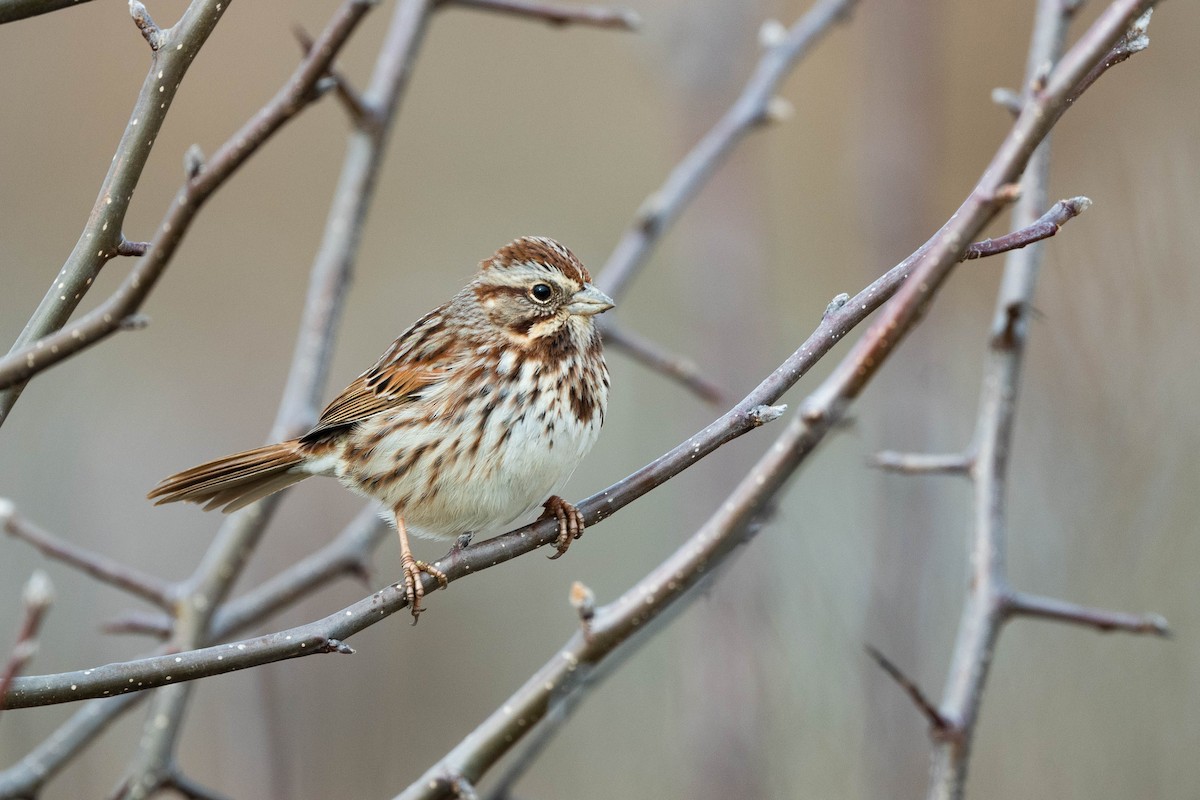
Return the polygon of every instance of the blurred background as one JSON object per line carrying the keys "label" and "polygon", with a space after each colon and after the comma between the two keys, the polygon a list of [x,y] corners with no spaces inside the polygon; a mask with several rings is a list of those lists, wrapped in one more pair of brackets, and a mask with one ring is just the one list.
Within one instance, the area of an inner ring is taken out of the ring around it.
{"label": "blurred background", "polygon": [[[1021,401],[1010,492],[1012,581],[1019,588],[1109,608],[1164,613],[1176,634],[1171,642],[1022,621],[1004,632],[986,696],[968,785],[970,797],[1181,798],[1200,786],[1200,603],[1198,597],[1200,322],[1200,162],[1196,3],[1165,3],[1150,26],[1151,48],[1104,77],[1055,129],[1052,196],[1089,195],[1097,204],[1048,244]],[[971,491],[963,480],[885,476],[865,466],[879,448],[943,452],[963,448],[973,430],[982,357],[1002,261],[962,266],[926,319],[853,409],[854,425],[833,437],[799,474],[774,519],[713,588],[594,693],[519,787],[521,798],[918,797],[925,792],[928,746],[924,720],[863,652],[876,645],[936,698],[941,695],[964,591]],[[358,261],[327,398],[361,371],[414,319],[451,295],[496,247],[523,233],[553,235],[598,269],[645,196],[734,99],[760,56],[756,32],[767,17],[791,24],[807,3],[630,0],[645,22],[639,34],[545,25],[455,8],[436,15],[402,109]],[[835,30],[783,86],[796,117],[749,137],[668,235],[617,314],[622,324],[698,361],[734,402],[784,359],[812,329],[835,293],[855,292],[926,239],[967,195],[1010,123],[988,93],[1021,82],[1034,5],[908,0],[862,4],[851,24]],[[162,475],[264,440],[283,386],[310,266],[342,159],[347,120],[329,98],[277,135],[206,207],[146,307],[150,328],[117,336],[35,379],[0,432],[0,492],[45,529],[171,580],[189,575],[221,520],[190,506],[151,507],[144,494]],[[202,681],[181,740],[181,763],[188,773],[235,798],[390,798],[454,745],[540,666],[576,628],[566,591],[577,578],[608,602],[686,539],[778,433],[768,426],[739,440],[593,530],[562,562],[529,556],[433,595],[418,628],[401,613],[355,637],[353,658],[309,658]],[[146,70],[148,51],[122,3],[98,2],[0,28],[0,342],[8,348],[76,242]],[[194,142],[209,154],[279,88],[299,58],[291,26],[320,31],[331,4],[261,0],[231,7],[187,76],[132,203],[125,234],[148,239],[181,180],[183,152]],[[21,584],[35,567],[48,570],[59,594],[29,673],[63,671],[139,656],[154,644],[97,630],[136,602],[6,539],[0,542],[0,652],[16,632]],[[610,355],[614,393],[604,436],[567,488],[573,500],[605,487],[698,430],[720,412],[620,354]],[[244,591],[330,539],[361,505],[331,480],[293,490],[238,589]],[[105,797],[133,754],[144,711],[125,716],[50,785],[43,798]],[[16,761],[76,709],[57,706],[4,713],[0,727],[0,769]],[[319,618],[365,595],[369,588],[343,580],[262,627],[264,632]],[[363,86],[393,6],[387,2],[370,16],[338,63]],[[398,550],[391,538],[376,556],[375,587],[395,578]],[[85,307],[108,295],[133,262],[109,263]],[[150,10],[167,26],[184,4],[159,2]],[[785,398],[793,407],[830,364],[826,363]],[[442,542],[417,542],[418,556],[441,556]],[[1073,35],[1103,6],[1088,5]]]}

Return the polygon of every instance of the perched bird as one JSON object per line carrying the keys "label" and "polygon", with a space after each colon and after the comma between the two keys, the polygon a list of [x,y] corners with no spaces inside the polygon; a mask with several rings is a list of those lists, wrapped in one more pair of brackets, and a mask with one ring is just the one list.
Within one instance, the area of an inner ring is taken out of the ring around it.
{"label": "perched bird", "polygon": [[583,530],[582,514],[557,494],[596,440],[606,412],[609,378],[593,316],[614,307],[612,299],[591,284],[588,271],[568,249],[548,238],[524,237],[509,243],[484,262],[473,280],[443,305],[425,315],[398,338],[376,364],[357,378],[324,410],[314,428],[298,438],[217,459],[164,479],[147,495],[159,504],[184,500],[231,512],[313,475],[333,476],[356,493],[378,500],[391,510],[400,540],[404,586],[415,620],[425,591],[419,573],[426,572],[446,586],[445,574],[413,556],[407,534],[446,538],[498,529],[540,505],[558,521],[557,558]]}

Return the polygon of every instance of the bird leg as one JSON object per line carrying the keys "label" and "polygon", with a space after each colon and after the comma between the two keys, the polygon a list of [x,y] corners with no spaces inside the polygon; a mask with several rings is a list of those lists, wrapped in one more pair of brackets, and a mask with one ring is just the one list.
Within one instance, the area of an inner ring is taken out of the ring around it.
{"label": "bird leg", "polygon": [[543,504],[544,512],[541,519],[554,518],[558,523],[559,533],[555,543],[556,553],[548,557],[553,560],[560,557],[566,553],[572,540],[579,539],[582,535],[585,525],[582,513],[574,506],[559,496],[553,495]]}
{"label": "bird leg", "polygon": [[408,539],[407,531],[403,519],[398,510],[394,510],[394,515],[401,548],[401,558],[404,590],[409,603],[414,625],[416,624],[420,613],[424,610],[420,604],[425,592],[423,581],[421,577],[422,572],[429,574],[437,580],[442,588],[446,588],[448,584],[447,576],[441,571],[429,564],[414,558]]}

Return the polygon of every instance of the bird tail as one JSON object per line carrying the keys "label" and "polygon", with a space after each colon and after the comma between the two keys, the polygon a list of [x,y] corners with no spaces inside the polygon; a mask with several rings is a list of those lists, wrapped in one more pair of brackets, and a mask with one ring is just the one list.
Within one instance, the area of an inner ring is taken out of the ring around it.
{"label": "bird tail", "polygon": [[290,440],[216,459],[163,479],[147,496],[157,504],[181,501],[204,504],[205,511],[220,507],[224,513],[232,512],[308,477],[310,473],[297,469],[303,462],[298,441]]}

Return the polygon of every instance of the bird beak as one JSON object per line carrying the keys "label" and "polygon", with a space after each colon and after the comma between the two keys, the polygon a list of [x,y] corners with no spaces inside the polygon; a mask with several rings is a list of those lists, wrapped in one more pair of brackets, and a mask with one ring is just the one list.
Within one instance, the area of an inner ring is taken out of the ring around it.
{"label": "bird beak", "polygon": [[575,315],[590,316],[598,314],[613,308],[615,304],[609,296],[590,284],[585,284],[584,288],[572,296],[571,301],[566,307],[569,313]]}

